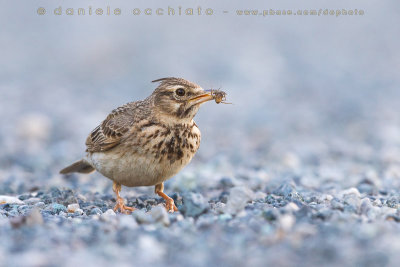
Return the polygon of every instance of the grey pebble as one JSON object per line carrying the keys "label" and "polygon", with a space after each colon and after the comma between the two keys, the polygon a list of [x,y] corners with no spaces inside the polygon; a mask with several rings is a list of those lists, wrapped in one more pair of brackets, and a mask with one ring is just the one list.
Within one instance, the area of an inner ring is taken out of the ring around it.
{"label": "grey pebble", "polygon": [[205,212],[206,212],[209,207],[208,203],[206,201],[202,195],[198,193],[188,192],[184,194],[183,194],[182,198],[183,198],[182,202],[183,202],[182,206],[179,207],[179,211],[185,216],[194,217],[198,216]]}

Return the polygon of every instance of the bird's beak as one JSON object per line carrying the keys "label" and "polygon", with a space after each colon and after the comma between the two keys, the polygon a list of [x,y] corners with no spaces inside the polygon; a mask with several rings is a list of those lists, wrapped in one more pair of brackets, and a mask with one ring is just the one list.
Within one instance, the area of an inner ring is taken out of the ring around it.
{"label": "bird's beak", "polygon": [[190,99],[189,100],[190,103],[194,105],[199,104],[201,104],[208,101],[213,100],[213,96],[212,96],[211,92],[206,92],[206,93],[196,96]]}

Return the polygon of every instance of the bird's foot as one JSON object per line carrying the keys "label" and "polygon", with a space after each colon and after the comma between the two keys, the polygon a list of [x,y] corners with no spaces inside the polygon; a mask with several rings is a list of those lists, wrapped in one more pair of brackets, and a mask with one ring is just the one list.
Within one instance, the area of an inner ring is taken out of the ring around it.
{"label": "bird's foot", "polygon": [[174,200],[163,192],[164,186],[164,184],[162,183],[155,185],[155,193],[157,194],[165,200],[165,206],[167,211],[171,213],[172,213],[179,210],[178,209],[174,203]]}
{"label": "bird's foot", "polygon": [[113,210],[116,211],[120,210],[121,213],[128,214],[132,213],[135,209],[136,208],[126,206],[124,203],[124,199],[120,197],[116,199],[116,204]]}
{"label": "bird's foot", "polygon": [[172,198],[168,197],[168,199],[165,199],[165,207],[168,212],[172,213],[176,211],[178,211],[178,209],[174,203],[174,200]]}

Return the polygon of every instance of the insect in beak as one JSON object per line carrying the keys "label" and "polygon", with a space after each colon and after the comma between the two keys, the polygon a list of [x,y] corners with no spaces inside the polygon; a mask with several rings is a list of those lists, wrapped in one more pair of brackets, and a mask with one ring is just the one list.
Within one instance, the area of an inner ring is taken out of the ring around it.
{"label": "insect in beak", "polygon": [[223,103],[224,104],[233,104],[231,103],[225,102],[226,100],[226,93],[224,91],[217,89],[218,90],[211,89],[209,90],[207,90],[211,95],[217,104]]}

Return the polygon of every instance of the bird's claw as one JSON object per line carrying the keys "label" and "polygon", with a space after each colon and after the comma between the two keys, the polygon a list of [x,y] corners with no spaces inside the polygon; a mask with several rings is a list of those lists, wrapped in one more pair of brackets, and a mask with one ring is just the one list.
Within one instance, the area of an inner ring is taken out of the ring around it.
{"label": "bird's claw", "polygon": [[174,211],[178,211],[178,209],[174,203],[174,201],[171,197],[170,199],[167,199],[165,205],[167,211],[171,213],[176,212]]}
{"label": "bird's claw", "polygon": [[113,210],[116,211],[120,210],[121,213],[128,214],[132,213],[135,209],[135,208],[127,206],[124,204],[124,200],[122,198],[118,198],[115,205]]}

